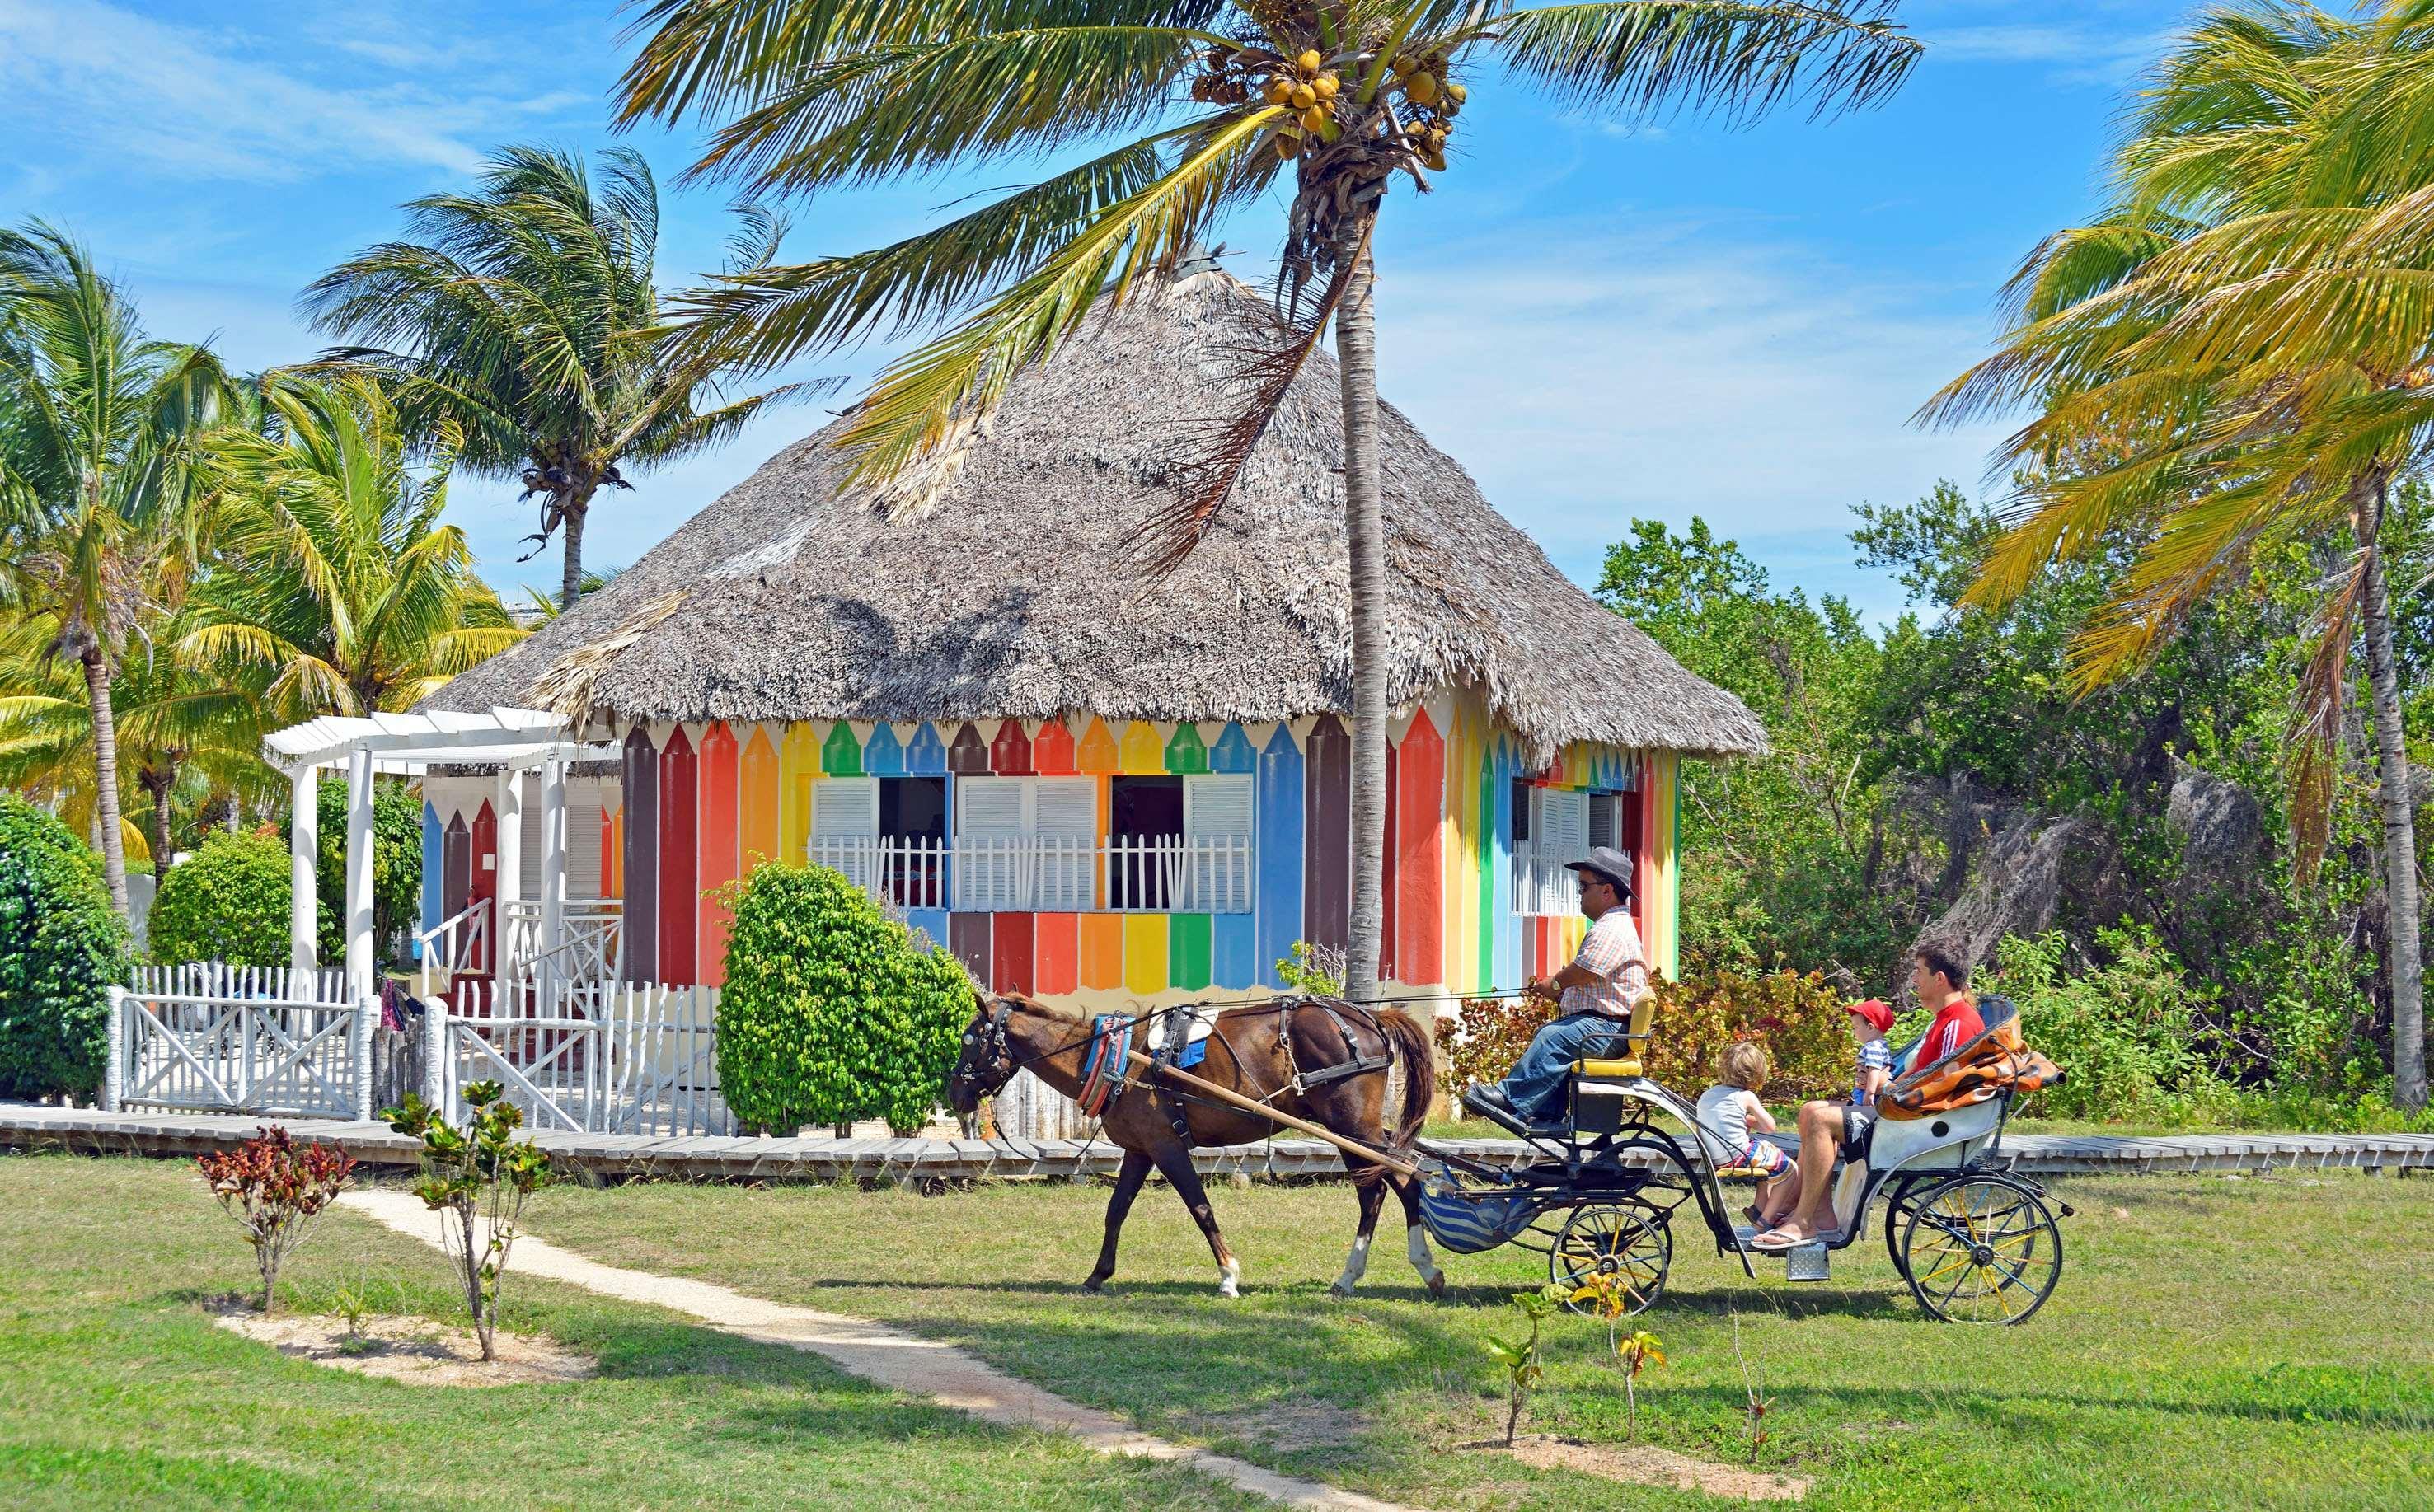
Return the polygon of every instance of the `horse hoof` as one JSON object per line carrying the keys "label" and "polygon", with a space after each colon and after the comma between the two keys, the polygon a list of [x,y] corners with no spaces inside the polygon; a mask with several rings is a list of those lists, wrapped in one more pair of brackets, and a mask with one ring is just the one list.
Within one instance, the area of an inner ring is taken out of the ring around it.
{"label": "horse hoof", "polygon": [[1329,1284],[1328,1292],[1330,1296],[1340,1300],[1350,1300],[1354,1295],[1354,1288],[1339,1283]]}
{"label": "horse hoof", "polygon": [[1443,1298],[1447,1292],[1448,1283],[1444,1274],[1440,1272],[1428,1278],[1427,1285],[1431,1297]]}
{"label": "horse hoof", "polygon": [[1088,1279],[1082,1283],[1082,1288],[1085,1292],[1092,1294],[1100,1294],[1104,1288],[1106,1278],[1094,1276]]}

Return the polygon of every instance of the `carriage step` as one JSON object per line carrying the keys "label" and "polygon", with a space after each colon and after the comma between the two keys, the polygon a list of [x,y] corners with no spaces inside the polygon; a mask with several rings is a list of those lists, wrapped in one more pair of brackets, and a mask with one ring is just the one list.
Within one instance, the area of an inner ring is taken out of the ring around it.
{"label": "carriage step", "polygon": [[1735,1226],[1736,1247],[1747,1253],[1766,1258],[1780,1258],[1786,1262],[1786,1279],[1790,1282],[1823,1282],[1830,1279],[1830,1252],[1824,1244],[1805,1246],[1787,1250],[1757,1249],[1753,1242],[1759,1231],[1746,1223]]}

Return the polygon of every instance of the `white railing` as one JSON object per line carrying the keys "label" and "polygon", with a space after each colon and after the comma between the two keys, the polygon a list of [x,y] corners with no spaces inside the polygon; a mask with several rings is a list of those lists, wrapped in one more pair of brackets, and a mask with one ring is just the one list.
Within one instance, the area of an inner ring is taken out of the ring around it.
{"label": "white railing", "polygon": [[1512,858],[1514,912],[1517,914],[1545,914],[1567,915],[1578,913],[1580,904],[1577,874],[1567,869],[1566,863],[1580,858],[1573,855],[1538,855],[1525,845],[1517,847]]}
{"label": "white railing", "polygon": [[947,909],[945,882],[950,849],[943,841],[922,837],[814,837],[808,844],[811,862],[834,869],[883,906],[905,910]]}
{"label": "white railing", "polygon": [[360,1119],[371,1116],[371,1029],[380,1015],[376,997],[351,1002],[111,987],[103,1106],[111,1112],[130,1107]]}
{"label": "white railing", "polygon": [[623,906],[619,899],[567,899],[561,907],[562,942],[546,953],[539,949],[541,907],[538,901],[515,900],[505,906],[506,976],[578,983],[613,979],[621,974]]}
{"label": "white railing", "polygon": [[1000,838],[961,837],[951,844],[938,839],[890,837],[813,838],[807,854],[814,863],[835,868],[880,904],[900,909],[943,909],[969,911],[1248,912],[1253,899],[1253,846],[1249,836],[1116,837],[1104,841],[1086,837],[1027,836]]}
{"label": "white railing", "polygon": [[487,973],[493,967],[490,947],[491,902],[481,900],[413,937],[419,957],[418,995],[428,996],[434,992],[434,974]]}
{"label": "white railing", "polygon": [[731,1133],[734,1127],[716,1085],[714,1025],[716,988],[596,981],[543,992],[529,981],[511,980],[504,985],[482,981],[461,982],[451,1004],[431,1007],[425,1030],[441,1051],[426,1059],[426,1099],[458,1116],[463,1085],[495,1079],[534,1129],[576,1132],[685,1135]]}
{"label": "white railing", "polygon": [[129,987],[138,995],[230,1000],[272,1000],[345,1006],[350,1001],[343,968],[323,968],[300,973],[286,967],[235,966],[214,960],[168,964],[137,964],[131,972]]}

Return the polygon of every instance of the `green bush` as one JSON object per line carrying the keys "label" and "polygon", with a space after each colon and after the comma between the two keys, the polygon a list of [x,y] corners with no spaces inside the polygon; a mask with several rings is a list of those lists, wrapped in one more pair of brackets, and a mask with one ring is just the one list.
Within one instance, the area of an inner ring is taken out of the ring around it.
{"label": "green bush", "polygon": [[974,989],[961,964],[944,949],[918,946],[903,925],[886,919],[867,896],[832,869],[768,863],[724,892],[733,914],[715,1029],[722,1092],[734,1115],[748,1125],[787,1135],[802,1125],[834,1125],[877,1116],[901,1134],[917,1130],[936,1106],[975,1008]]}
{"label": "green bush", "polygon": [[2106,928],[2095,937],[2106,963],[2078,977],[2065,977],[2065,938],[2059,932],[2002,940],[1995,969],[1975,985],[1981,994],[1998,993],[2011,997],[2019,1009],[2021,1033],[2030,1045],[2064,1068],[2065,1079],[2027,1099],[2021,1110],[2032,1116],[2101,1120],[2178,1119],[2224,1116],[2232,1105],[2231,1088],[2217,1076],[2205,1053],[2214,993],[2194,981],[2147,929]]}
{"label": "green bush", "polygon": [[125,977],[129,966],[127,928],[111,908],[99,858],[63,825],[12,792],[0,791],[0,1097],[31,1098],[64,1093],[88,1097],[99,1088],[106,1061],[108,988]]}
{"label": "green bush", "polygon": [[149,913],[149,951],[159,962],[220,961],[234,965],[271,967],[288,962],[291,883],[287,847],[261,833],[219,833],[208,838],[191,858],[167,870]]}
{"label": "green bush", "polygon": [[[1843,995],[1817,975],[1785,971],[1748,975],[1721,970],[1696,973],[1680,982],[1656,980],[1657,1002],[1643,1060],[1650,1077],[1691,1097],[1717,1079],[1723,1050],[1736,1039],[1756,1039],[1766,1048],[1772,1069],[1764,1096],[1770,1103],[1788,1104],[1848,1089],[1856,1064],[1856,1047],[1846,1025]],[[1555,1006],[1532,997],[1466,1000],[1454,1016],[1438,1020],[1435,1032],[1441,1089],[1452,1096],[1469,1082],[1500,1080],[1556,1011]]]}
{"label": "green bush", "polygon": [[[402,779],[374,780],[374,949],[381,960],[389,958],[402,931],[420,917],[422,853],[422,802]],[[323,960],[343,960],[345,953],[345,846],[347,835],[347,782],[324,779],[317,788],[317,913],[319,954]]]}

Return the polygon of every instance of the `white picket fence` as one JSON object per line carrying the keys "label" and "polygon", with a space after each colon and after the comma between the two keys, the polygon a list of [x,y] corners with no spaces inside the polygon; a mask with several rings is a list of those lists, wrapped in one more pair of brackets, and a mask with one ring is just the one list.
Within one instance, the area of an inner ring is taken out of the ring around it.
{"label": "white picket fence", "polygon": [[509,981],[503,990],[488,980],[459,982],[450,1002],[426,1008],[425,1042],[441,1049],[426,1059],[426,1099],[454,1115],[462,1112],[461,1089],[477,1081],[497,1081],[535,1130],[608,1134],[706,1135],[732,1133],[734,1125],[717,1086],[714,1026],[717,988],[661,984],[576,983],[544,994],[527,981]]}
{"label": "white picket fence", "polygon": [[346,1002],[342,992],[311,995],[322,984],[306,980],[307,995],[284,996],[238,973],[234,984],[212,993],[180,993],[148,985],[111,988],[103,1107],[112,1112],[134,1106],[190,1112],[235,1113],[360,1119],[369,1117],[373,1081],[371,1034],[380,1014],[377,998]]}
{"label": "white picket fence", "polygon": [[1248,912],[1254,904],[1254,847],[1248,835],[1089,838],[1081,836],[959,837],[952,842],[919,837],[814,836],[806,843],[809,860],[836,870],[883,907],[903,910],[950,909],[970,911],[1103,911]]}

